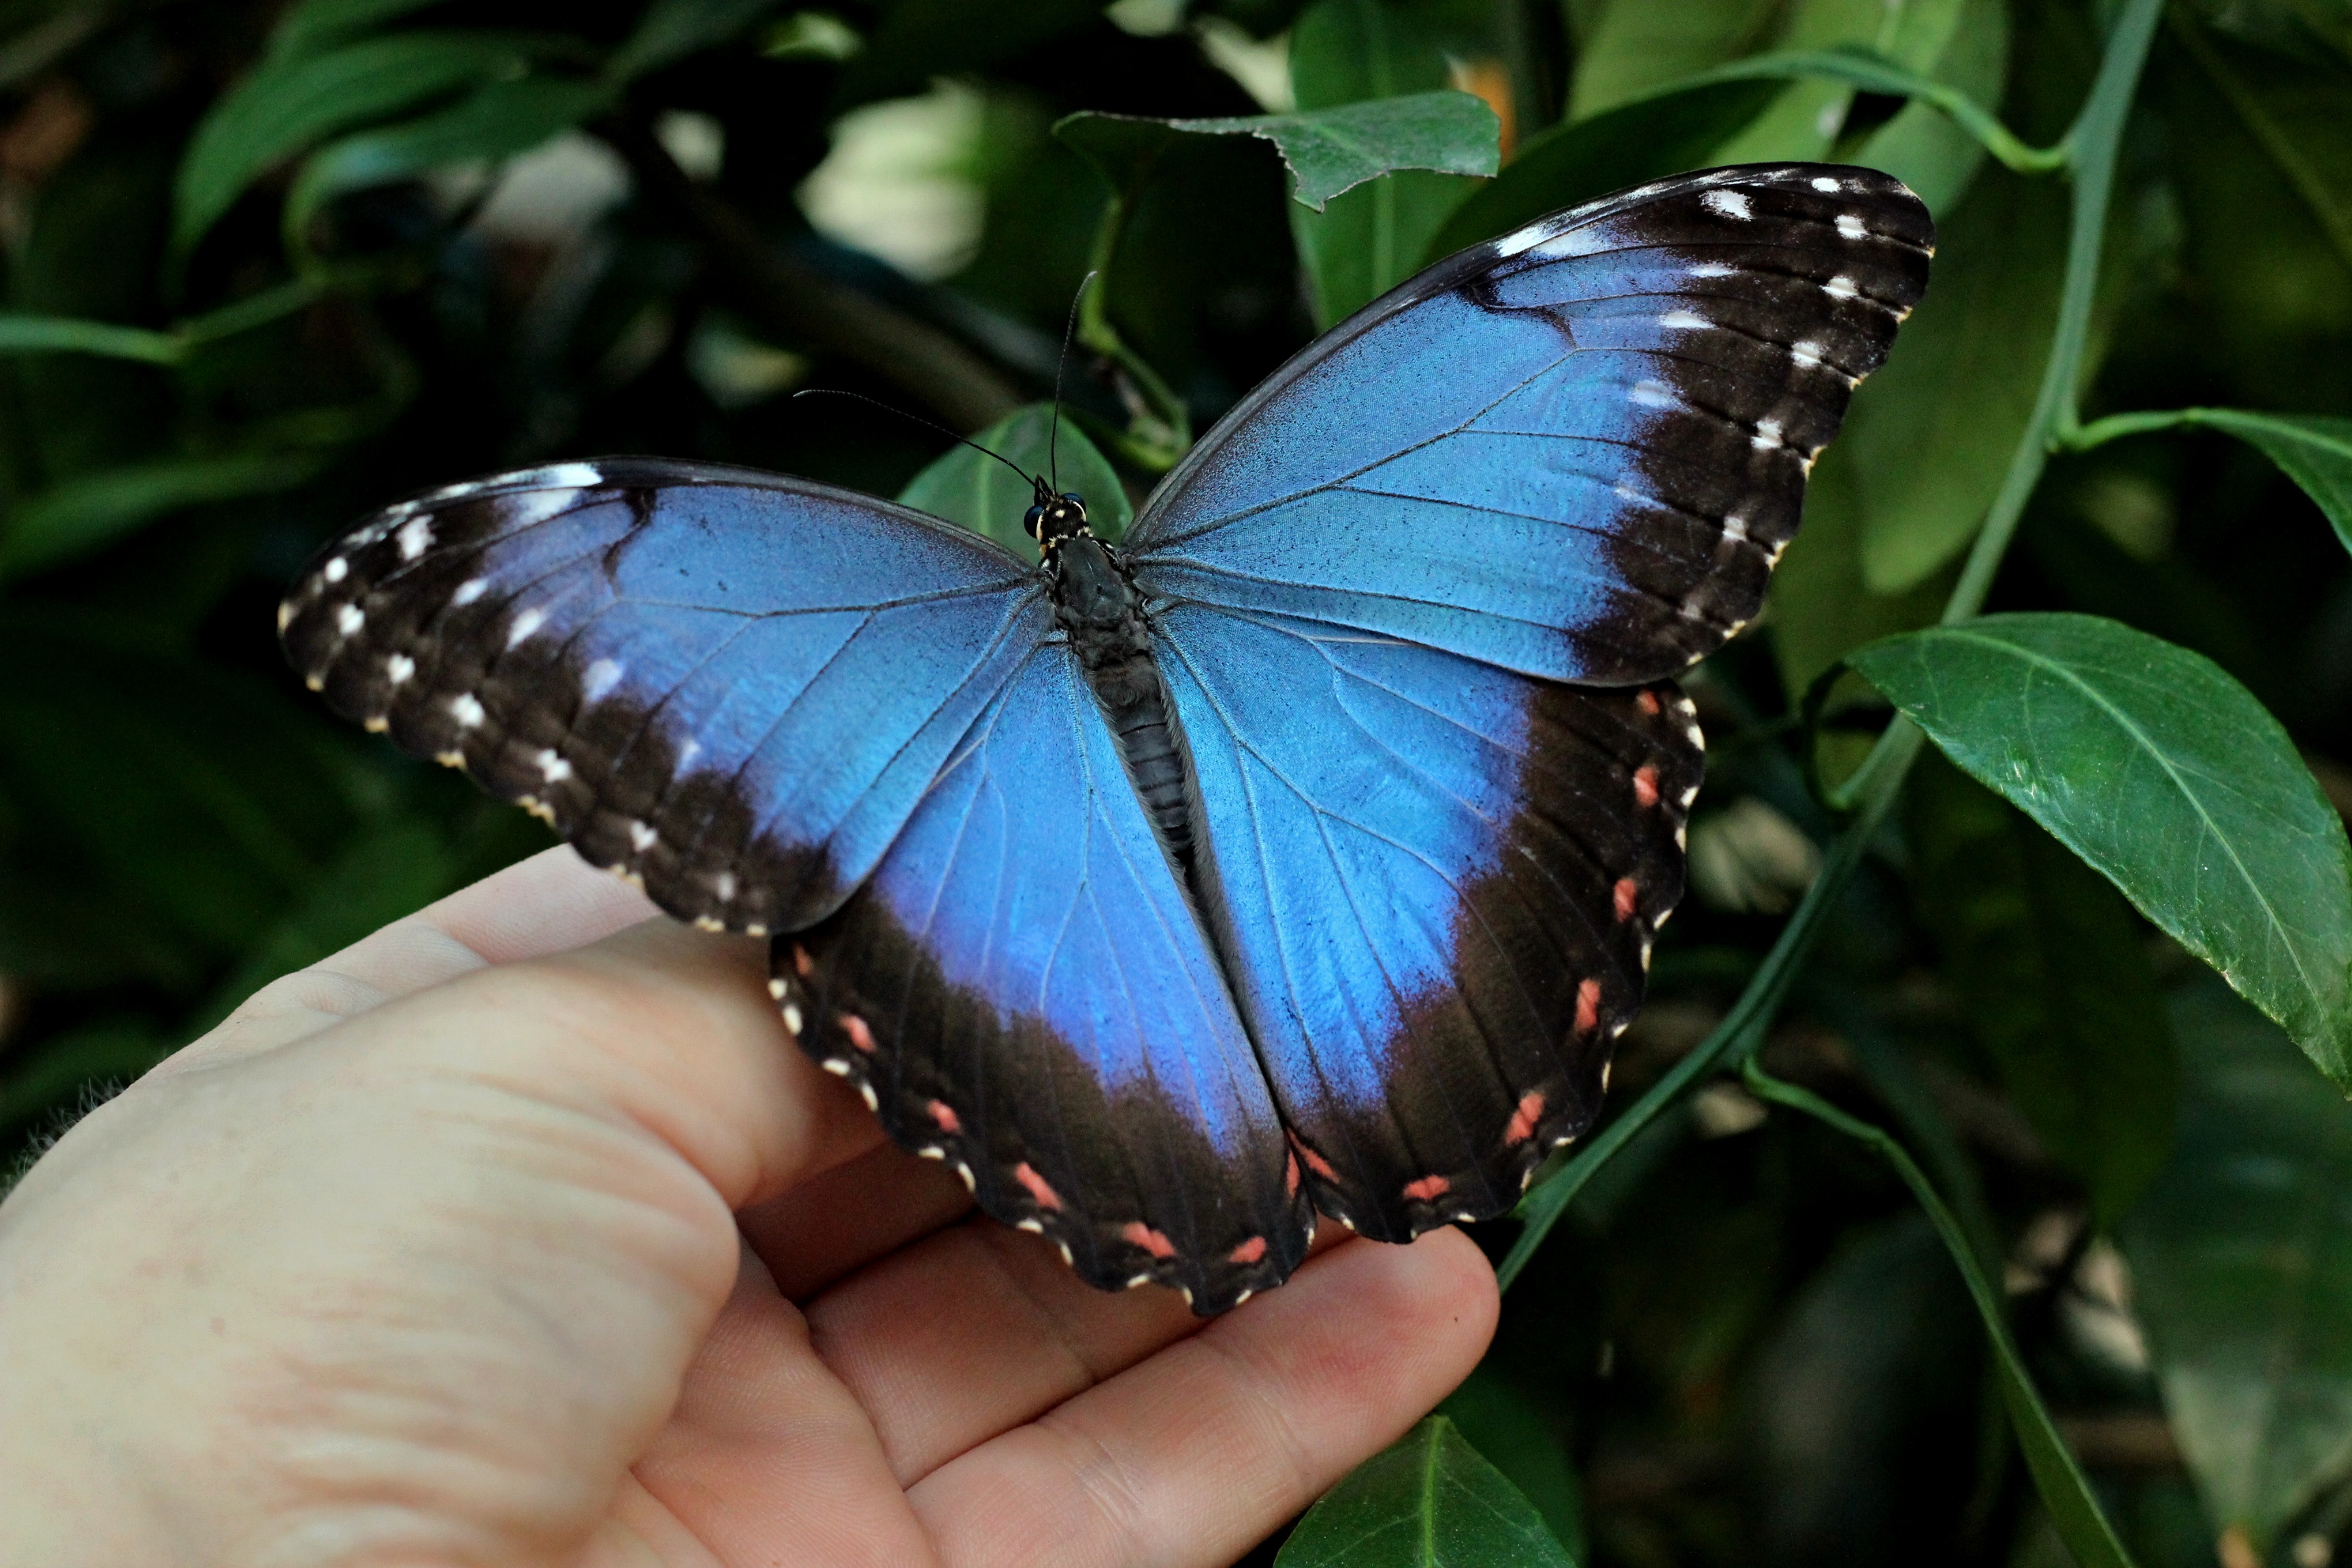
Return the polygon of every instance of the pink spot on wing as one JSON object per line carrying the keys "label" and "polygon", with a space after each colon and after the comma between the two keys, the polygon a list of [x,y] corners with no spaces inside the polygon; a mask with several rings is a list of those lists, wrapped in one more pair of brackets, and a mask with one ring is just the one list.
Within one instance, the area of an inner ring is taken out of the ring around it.
{"label": "pink spot on wing", "polygon": [[1296,1195],[1302,1180],[1297,1161],[1295,1154],[1286,1154],[1286,1195]]}
{"label": "pink spot on wing", "polygon": [[1600,984],[1598,979],[1587,979],[1580,984],[1578,994],[1574,1026],[1578,1033],[1589,1032],[1596,1026],[1599,1019]]}
{"label": "pink spot on wing", "polygon": [[1540,1092],[1531,1091],[1522,1098],[1506,1130],[1506,1144],[1514,1144],[1524,1142],[1532,1137],[1545,1109],[1545,1098]]}
{"label": "pink spot on wing", "polygon": [[1058,1211],[1063,1207],[1062,1201],[1050,1184],[1027,1163],[1017,1164],[1013,1173],[1014,1178],[1029,1194],[1041,1208],[1051,1211]]}
{"label": "pink spot on wing", "polygon": [[1640,711],[1648,716],[1655,716],[1661,711],[1661,706],[1658,699],[1654,692],[1644,690],[1639,694],[1636,700]]}
{"label": "pink spot on wing", "polygon": [[1302,1157],[1307,1169],[1326,1180],[1337,1182],[1338,1178],[1336,1171],[1326,1160],[1314,1151],[1302,1143],[1295,1144],[1297,1154]]}
{"label": "pink spot on wing", "polygon": [[803,979],[812,977],[814,966],[811,957],[804,946],[795,943],[792,948],[793,961],[797,973]]}
{"label": "pink spot on wing", "polygon": [[1626,878],[1616,881],[1613,890],[1614,915],[1620,922],[1632,919],[1638,910],[1638,886],[1633,879]]}
{"label": "pink spot on wing", "polygon": [[1652,807],[1658,804],[1659,796],[1657,770],[1654,765],[1645,764],[1635,772],[1633,781],[1637,805],[1645,808]]}
{"label": "pink spot on wing", "polygon": [[1432,1201],[1449,1191],[1452,1184],[1445,1176],[1433,1173],[1408,1184],[1402,1189],[1403,1195],[1409,1199],[1425,1202]]}
{"label": "pink spot on wing", "polygon": [[1120,1231],[1121,1237],[1156,1258],[1167,1258],[1175,1256],[1176,1248],[1165,1235],[1139,1221],[1129,1221]]}
{"label": "pink spot on wing", "polygon": [[840,1026],[853,1046],[861,1053],[871,1054],[876,1051],[876,1044],[869,1027],[862,1018],[856,1015],[845,1013],[839,1016]]}
{"label": "pink spot on wing", "polygon": [[928,1103],[927,1110],[942,1131],[949,1133],[957,1133],[961,1131],[960,1119],[952,1109],[941,1100],[934,1099]]}
{"label": "pink spot on wing", "polygon": [[1250,1237],[1232,1249],[1228,1255],[1228,1261],[1243,1265],[1254,1264],[1261,1260],[1267,1253],[1267,1243],[1263,1236]]}

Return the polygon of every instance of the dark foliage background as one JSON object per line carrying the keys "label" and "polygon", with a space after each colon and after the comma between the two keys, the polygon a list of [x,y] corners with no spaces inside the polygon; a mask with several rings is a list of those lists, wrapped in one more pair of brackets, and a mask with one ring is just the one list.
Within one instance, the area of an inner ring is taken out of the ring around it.
{"label": "dark foliage background", "polygon": [[[316,541],[399,494],[498,468],[617,450],[748,463],[894,494],[942,451],[940,437],[849,401],[787,397],[808,384],[855,390],[973,431],[1047,394],[1073,290],[1095,265],[1068,402],[1139,498],[1187,439],[1316,331],[1444,248],[1620,184],[1721,161],[1833,155],[1893,168],[1928,197],[1944,233],[1930,298],[1822,468],[1766,621],[1697,674],[1712,770],[1692,833],[1693,898],[1659,948],[1651,1007],[1623,1046],[1612,1093],[1629,1105],[1719,1024],[1817,872],[1841,818],[1822,795],[1885,723],[1886,705],[1851,675],[1828,687],[1816,738],[1796,700],[1858,645],[1935,619],[2032,412],[2067,254],[2067,180],[2003,166],[1928,106],[1822,76],[1687,84],[1698,73],[1772,52],[1860,47],[1982,102],[2034,147],[2067,129],[2125,8],[2098,0],[899,0],[806,10],[753,0],[0,4],[0,1156],[16,1159],[264,983],[545,842],[529,818],[331,721],[280,666],[271,631],[277,595]],[[2292,1044],[2115,888],[2003,799],[1931,752],[1874,836],[1762,1051],[1771,1072],[1901,1136],[1958,1212],[2062,1431],[2138,1562],[2323,1568],[2352,1525],[2352,1112]],[[1510,1295],[1496,1351],[1447,1412],[1580,1563],[2063,1563],[2066,1552],[2016,1452],[1962,1277],[1905,1185],[1864,1146],[1721,1078],[1673,1104],[1586,1183]],[[2352,9],[2342,0],[2180,0],[2166,12],[2123,132],[2082,377],[2086,414],[2201,406],[2352,416]],[[2352,433],[2307,495],[2256,443],[2200,426],[2055,456],[1990,592],[1991,609],[2095,613],[2205,655],[2280,719],[2330,800],[2351,806],[2352,571],[2315,494],[2352,515]],[[1265,140],[1174,135],[1108,181],[1055,121],[1071,112],[1241,117],[1454,87],[1499,116],[1505,174],[1491,184],[1411,166],[1307,212]]]}

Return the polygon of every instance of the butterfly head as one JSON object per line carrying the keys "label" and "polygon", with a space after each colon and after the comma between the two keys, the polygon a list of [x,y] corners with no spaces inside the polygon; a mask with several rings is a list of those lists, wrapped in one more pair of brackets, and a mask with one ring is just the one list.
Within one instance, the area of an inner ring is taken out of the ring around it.
{"label": "butterfly head", "polygon": [[1063,541],[1090,532],[1083,498],[1075,493],[1055,494],[1043,477],[1034,479],[1035,500],[1024,516],[1024,528],[1048,553]]}

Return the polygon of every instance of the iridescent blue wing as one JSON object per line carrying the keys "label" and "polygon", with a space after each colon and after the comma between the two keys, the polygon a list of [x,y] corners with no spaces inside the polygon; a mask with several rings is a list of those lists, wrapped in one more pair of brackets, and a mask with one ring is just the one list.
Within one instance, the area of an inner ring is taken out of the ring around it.
{"label": "iridescent blue wing", "polygon": [[906,509],[776,475],[625,458],[559,466],[457,486],[386,510],[320,552],[280,609],[281,637],[292,664],[336,708],[416,753],[464,767],[490,791],[542,814],[593,862],[639,879],[655,901],[677,916],[751,932],[795,929],[832,912],[879,860],[955,744],[1051,628],[1040,575],[992,542]]}
{"label": "iridescent blue wing", "polygon": [[1771,565],[1795,530],[1812,456],[1835,434],[1853,384],[1879,364],[1926,282],[1933,228],[1923,205],[1890,176],[1860,168],[1803,164],[1722,169],[1605,198],[1462,252],[1373,303],[1286,363],[1213,429],[1162,486],[1128,535],[1139,585],[1161,598],[1276,612],[1400,637],[1549,679],[1624,684],[1669,676],[1711,650],[1756,615]]}
{"label": "iridescent blue wing", "polygon": [[1160,657],[1200,782],[1203,905],[1318,1205],[1368,1233],[1399,1240],[1441,1222],[1501,1212],[1548,1148],[1590,1123],[1612,1039],[1640,1003],[1651,936],[1681,893],[1683,816],[1701,777],[1701,738],[1671,678],[1754,616],[1772,564],[1796,528],[1807,471],[1924,288],[1933,231],[1923,206],[1894,180],[1864,169],[1800,165],[1721,170],[1610,197],[1465,252],[1406,284],[1299,354],[1208,435],[1150,503],[1129,537],[1137,583],[1151,595]]}
{"label": "iridescent blue wing", "polygon": [[1184,1289],[1197,1312],[1214,1313],[1286,1277],[1304,1257],[1314,1218],[1251,1045],[1175,868],[1153,834],[1101,712],[1064,647],[1034,654],[949,763],[866,885],[832,919],[798,937],[776,939],[773,989],[823,1065],[857,1083],[898,1142],[958,1167],[988,1213],[1055,1240],[1085,1279],[1106,1288],[1155,1281]]}
{"label": "iridescent blue wing", "polygon": [[1670,684],[1590,690],[1532,679],[1435,648],[1324,624],[1181,605],[1159,618],[1160,661],[1187,735],[1209,828],[1200,878],[1237,994],[1319,1207],[1370,1237],[1400,1241],[1454,1218],[1486,1218],[1509,1207],[1545,1153],[1586,1128],[1599,1106],[1611,1043],[1639,1006],[1653,935],[1683,891],[1683,822],[1701,775],[1701,752],[1689,702]]}

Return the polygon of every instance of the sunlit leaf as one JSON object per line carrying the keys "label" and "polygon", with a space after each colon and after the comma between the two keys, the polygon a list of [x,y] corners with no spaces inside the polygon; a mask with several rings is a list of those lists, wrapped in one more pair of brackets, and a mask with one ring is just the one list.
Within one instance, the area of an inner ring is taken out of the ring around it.
{"label": "sunlit leaf", "polygon": [[2352,851],[2342,823],[2277,722],[2230,677],[2204,658],[2110,621],[2079,615],[2019,613],[1911,633],[1860,649],[1850,661],[1965,770],[2007,798],[2117,885],[2140,910],[2278,1021],[2338,1085],[2352,1088]]}
{"label": "sunlit leaf", "polygon": [[1456,174],[1493,174],[1498,164],[1499,122],[1485,102],[1467,93],[1447,90],[1418,93],[1305,112],[1234,118],[1156,120],[1101,113],[1075,114],[1055,124],[1055,133],[1097,163],[1120,186],[1128,184],[1127,171],[1153,155],[1171,135],[1249,135],[1272,142],[1292,173],[1295,199],[1319,212],[1333,196],[1394,169],[1424,169]]}
{"label": "sunlit leaf", "polygon": [[2053,1154],[2084,1181],[2101,1222],[2113,1222],[2153,1176],[2168,1154],[2176,1111],[2178,1068],[2159,991],[2144,950],[2142,929],[2115,889],[2011,805],[1932,758],[1915,771],[1909,785],[1916,897],[1941,947],[1951,988],[2000,1074],[2002,1083]]}
{"label": "sunlit leaf", "polygon": [[531,47],[527,40],[488,33],[406,32],[366,39],[331,51],[304,53],[267,63],[214,105],[193,135],[177,177],[173,247],[184,251],[193,247],[250,184],[271,166],[328,137],[479,84],[522,72]]}
{"label": "sunlit leaf", "polygon": [[2309,1068],[2277,1028],[2209,981],[2183,990],[2172,1007],[2185,1069],[2183,1112],[2175,1156],[2119,1231],[2132,1271],[2135,1310],[2145,1326],[2173,1431],[2219,1532],[2232,1526],[2263,1549],[2320,1490],[2352,1470],[2352,1109]]}
{"label": "sunlit leaf", "polygon": [[1116,542],[1131,519],[1132,509],[1116,471],[1079,427],[1065,415],[1056,438],[1050,403],[1026,405],[971,438],[1006,459],[1000,462],[968,446],[958,445],[926,467],[898,495],[902,502],[989,536],[1027,560],[1034,560],[1038,548],[1023,528],[1023,519],[1034,501],[1034,489],[1005,464],[1051,478],[1057,466],[1059,489],[1083,496],[1090,525],[1098,536]]}
{"label": "sunlit leaf", "polygon": [[1532,1506],[1442,1415],[1425,1418],[1395,1445],[1360,1465],[1311,1509],[1295,1528],[1276,1558],[1277,1568],[1567,1568],[1575,1565]]}

